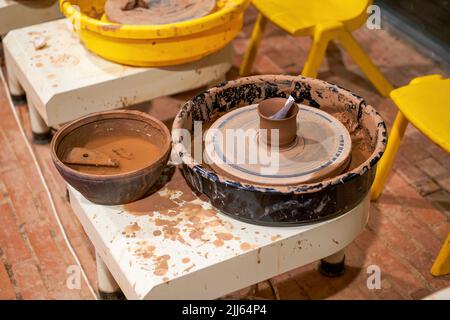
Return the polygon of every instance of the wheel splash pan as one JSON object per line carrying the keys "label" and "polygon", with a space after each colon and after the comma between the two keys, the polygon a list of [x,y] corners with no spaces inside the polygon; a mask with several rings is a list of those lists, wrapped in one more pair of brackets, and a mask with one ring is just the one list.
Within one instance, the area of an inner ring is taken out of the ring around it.
{"label": "wheel splash pan", "polygon": [[244,11],[250,0],[218,0],[215,8],[211,14],[197,19],[169,24],[157,25],[134,25],[120,24],[109,22],[103,17],[105,0],[60,0],[61,11],[72,22],[74,30],[88,49],[100,56],[108,60],[127,65],[149,67],[176,65],[197,60],[219,50],[235,38],[242,28]]}
{"label": "wheel splash pan", "polygon": [[[184,104],[174,120],[172,131],[173,145],[173,159],[180,162],[186,180],[195,190],[206,195],[214,206],[230,216],[250,223],[274,226],[291,226],[321,221],[346,213],[360,203],[369,192],[374,178],[377,163],[385,150],[387,139],[385,123],[378,113],[360,97],[338,86],[319,80],[302,77],[284,76],[257,76],[244,78],[215,87],[199,94]],[[268,98],[279,97],[286,98],[290,93],[295,98],[296,102],[323,109],[328,112],[345,112],[357,126],[366,129],[370,138],[370,143],[373,151],[369,157],[356,167],[338,176],[319,182],[292,186],[274,187],[251,185],[222,176],[194,160],[190,151],[183,144],[183,130],[188,130],[192,135],[194,121],[201,121],[203,126],[218,115]]]}

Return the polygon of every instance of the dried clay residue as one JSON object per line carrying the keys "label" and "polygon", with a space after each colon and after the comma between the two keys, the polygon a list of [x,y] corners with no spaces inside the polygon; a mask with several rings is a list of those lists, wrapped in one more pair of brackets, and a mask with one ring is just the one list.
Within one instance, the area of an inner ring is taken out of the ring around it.
{"label": "dried clay residue", "polygon": [[223,246],[225,242],[225,241],[229,241],[233,239],[234,238],[232,234],[228,233],[216,233],[215,236],[216,236],[216,240],[214,240],[213,244],[218,247]]}
{"label": "dried clay residue", "polygon": [[[224,221],[217,216],[217,212],[211,209],[204,209],[199,204],[188,203],[182,206],[180,218],[184,219],[184,221],[190,221],[185,225],[189,231],[189,237],[193,240],[199,240],[205,242],[211,241],[217,247],[223,246],[226,241],[230,241],[234,239],[234,236],[228,231],[231,231],[232,227],[229,223]],[[209,230],[211,234],[205,234],[205,230]]]}
{"label": "dried clay residue", "polygon": [[275,241],[281,238],[281,235],[278,234],[276,235],[271,236],[271,241]]}
{"label": "dried clay residue", "polygon": [[137,242],[138,247],[135,251],[135,255],[145,260],[152,259],[153,264],[154,268],[154,274],[158,276],[163,276],[167,273],[169,269],[169,265],[170,255],[164,254],[166,255],[156,256],[155,253],[155,246],[148,244],[145,240]]}
{"label": "dried clay residue", "polygon": [[178,208],[185,203],[196,199],[191,190],[187,185],[179,170],[175,170],[173,175],[166,185],[164,189],[149,196],[143,199],[124,205],[125,211],[129,214],[140,216],[146,215],[150,216],[154,216],[156,211],[162,216],[173,217],[178,215]]}
{"label": "dried clay residue", "polygon": [[193,264],[182,271],[184,272],[182,273],[186,273],[189,272],[194,266],[195,268],[195,264]]}
{"label": "dried clay residue", "polygon": [[178,227],[177,227],[181,219],[174,220],[170,220],[157,218],[156,220],[155,218],[155,225],[158,226],[162,226],[162,233],[165,239],[169,239],[173,241],[178,241],[181,243],[186,244],[186,242],[182,236],[180,232],[180,228]]}
{"label": "dried clay residue", "polygon": [[79,58],[73,55],[67,54],[60,54],[62,55],[54,56],[56,57],[50,56],[50,60],[52,64],[56,67],[73,66],[74,66],[78,65],[80,61]]}
{"label": "dried clay residue", "polygon": [[[156,227],[162,227],[156,235],[161,235],[166,239],[179,242],[189,246],[193,243],[210,243],[217,247],[223,246],[227,241],[231,241],[235,239],[231,231],[233,227],[230,223],[223,220],[219,217],[214,209],[203,208],[201,204],[184,201],[182,205],[178,205],[176,210],[169,209],[159,212],[155,212],[155,216],[150,220],[154,222]],[[176,214],[172,213],[173,210]]]}
{"label": "dried clay residue", "polygon": [[342,123],[343,123],[349,132],[352,140],[352,149],[351,156],[352,158],[351,163],[347,171],[349,171],[357,167],[370,157],[373,152],[374,148],[372,144],[370,136],[367,129],[360,126],[360,125],[351,113],[343,111],[345,112],[332,113],[332,115]]}
{"label": "dried clay residue", "polygon": [[154,232],[153,230],[153,235],[156,237],[161,235],[163,233],[159,230],[155,230]]}
{"label": "dried clay residue", "polygon": [[137,243],[139,247],[135,250],[135,255],[144,259],[149,259],[153,257],[155,249],[155,246],[147,244],[147,243],[142,241]]}
{"label": "dried clay residue", "polygon": [[154,262],[155,260],[155,269],[154,274],[158,276],[162,276],[166,274],[169,268],[168,263],[169,258],[170,260],[170,256],[168,255],[165,255],[161,256],[155,257]]}
{"label": "dried clay residue", "polygon": [[240,249],[243,251],[247,251],[253,248],[253,245],[250,244],[246,242],[245,242],[240,245]]}
{"label": "dried clay residue", "polygon": [[184,263],[185,264],[190,262],[190,258],[186,257],[182,259],[182,263]]}
{"label": "dried clay residue", "polygon": [[141,229],[137,222],[135,222],[125,227],[123,231],[122,230],[122,235],[125,235],[125,237],[134,237],[136,236],[136,232],[140,231]]}

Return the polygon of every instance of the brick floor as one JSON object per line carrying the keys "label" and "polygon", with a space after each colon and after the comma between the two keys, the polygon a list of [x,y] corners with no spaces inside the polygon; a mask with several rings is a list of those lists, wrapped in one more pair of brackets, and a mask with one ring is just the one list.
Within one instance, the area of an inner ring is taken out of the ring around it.
{"label": "brick floor", "polygon": [[[419,299],[450,284],[450,276],[434,278],[429,272],[434,259],[450,229],[450,155],[426,139],[411,125],[407,131],[385,191],[378,202],[372,204],[369,222],[365,230],[346,250],[347,272],[341,278],[329,279],[319,274],[315,263],[291,271],[273,279],[281,299]],[[4,150],[0,154],[0,260],[0,299],[93,299],[84,281],[80,290],[69,290],[66,285],[67,268],[75,263],[67,247],[52,211],[44,189],[6,100],[3,86],[0,90],[0,144]],[[414,77],[434,73],[445,74],[446,71],[385,30],[368,30],[364,28],[354,33],[357,39],[395,87],[406,84]],[[96,288],[95,254],[92,246],[66,200],[64,183],[51,162],[48,146],[33,146],[68,237],[78,256],[92,286]],[[309,49],[310,39],[294,38],[271,25],[267,29],[253,69],[254,74],[272,73],[299,74]],[[336,83],[361,95],[380,112],[390,128],[397,110],[390,100],[380,97],[358,68],[338,46],[331,44],[318,78]],[[189,92],[171,97],[165,97],[134,107],[155,114],[168,125],[182,103],[196,92]],[[247,13],[244,28],[234,42],[237,54],[229,78],[235,77],[250,35],[256,11],[251,8]],[[380,266],[382,274],[381,290],[367,289],[367,268],[370,264]],[[257,297],[273,299],[273,293],[267,282],[258,285]],[[23,125],[30,134],[26,105],[17,107]],[[249,289],[244,289],[231,295],[242,298],[249,296]]]}

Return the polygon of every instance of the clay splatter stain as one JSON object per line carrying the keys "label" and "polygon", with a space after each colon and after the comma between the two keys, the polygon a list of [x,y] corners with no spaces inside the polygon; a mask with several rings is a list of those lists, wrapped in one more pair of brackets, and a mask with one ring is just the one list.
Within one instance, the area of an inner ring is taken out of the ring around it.
{"label": "clay splatter stain", "polygon": [[192,216],[188,218],[189,221],[193,223],[197,223],[200,222],[200,218],[196,216]]}
{"label": "clay splatter stain", "polygon": [[155,230],[154,232],[153,230],[153,235],[155,236],[159,236],[163,233],[159,230]]}
{"label": "clay splatter stain", "polygon": [[271,241],[275,241],[281,238],[281,235],[278,234],[276,235],[271,236]]}
{"label": "clay splatter stain", "polygon": [[169,239],[173,241],[178,241],[181,243],[186,244],[186,242],[182,236],[180,232],[180,228],[176,227],[179,223],[180,219],[174,220],[169,220],[157,218],[155,221],[155,226],[160,226],[164,227],[162,229],[163,235],[165,239]]}
{"label": "clay splatter stain", "polygon": [[260,255],[261,251],[261,249],[260,247],[257,251],[257,264],[260,264],[261,263],[261,259]]}
{"label": "clay splatter stain", "polygon": [[134,223],[130,225],[126,226],[122,232],[122,235],[125,235],[125,237],[134,237],[136,236],[136,232],[140,231],[141,229],[137,222]]}
{"label": "clay splatter stain", "polygon": [[204,234],[202,230],[196,229],[194,230],[189,233],[189,237],[194,240],[201,240],[201,238],[203,235]]}
{"label": "clay splatter stain", "polygon": [[185,264],[190,262],[190,258],[185,257],[185,258],[182,259],[182,263],[184,263]]}
{"label": "clay splatter stain", "polygon": [[67,54],[63,54],[55,57],[50,57],[50,60],[52,64],[56,67],[73,66],[78,65],[80,61],[79,58],[73,55]]}
{"label": "clay splatter stain", "polygon": [[174,203],[169,197],[165,196],[161,196],[157,193],[149,197],[124,205],[125,210],[126,209],[127,213],[138,216],[146,215],[153,216],[154,212],[158,212],[161,216],[175,216],[177,213],[176,209],[178,208],[178,204]]}
{"label": "clay splatter stain", "polygon": [[155,249],[155,246],[147,244],[146,242],[138,242],[138,245],[141,245],[135,251],[135,255],[144,259],[149,259],[153,257]]}
{"label": "clay splatter stain", "polygon": [[31,36],[37,36],[35,35],[40,36],[44,33],[40,31],[31,31],[26,33]]}
{"label": "clay splatter stain", "polygon": [[233,239],[233,235],[229,233],[217,233],[216,236],[219,239],[226,241],[228,241]]}
{"label": "clay splatter stain", "polygon": [[195,264],[193,264],[187,268],[183,270],[184,273],[189,272],[194,266],[195,268]]}
{"label": "clay splatter stain", "polygon": [[162,276],[166,274],[169,268],[168,263],[169,258],[170,260],[170,256],[168,255],[165,255],[161,256],[155,257],[154,262],[155,260],[155,267],[154,274],[158,276]]}
{"label": "clay splatter stain", "polygon": [[215,235],[217,239],[214,242],[213,240],[213,244],[217,247],[219,247],[223,246],[225,241],[229,241],[233,239],[233,235],[229,233],[216,233]]}
{"label": "clay splatter stain", "polygon": [[252,245],[246,242],[245,242],[241,244],[240,247],[241,250],[246,251],[250,250],[252,247]]}
{"label": "clay splatter stain", "polygon": [[101,28],[103,31],[114,31],[121,28],[122,25],[118,24],[112,25],[114,24],[109,24],[105,25],[102,25]]}

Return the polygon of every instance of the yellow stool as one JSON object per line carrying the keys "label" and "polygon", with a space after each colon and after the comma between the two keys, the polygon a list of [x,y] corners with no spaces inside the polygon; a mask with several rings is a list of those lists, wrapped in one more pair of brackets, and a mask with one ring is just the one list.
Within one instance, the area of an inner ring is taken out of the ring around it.
{"label": "yellow stool", "polygon": [[311,0],[252,0],[253,5],[260,11],[255,24],[250,43],[243,60],[240,70],[240,76],[247,76],[250,72],[268,20],[294,36],[312,36],[312,47],[302,72],[302,76],[316,78],[320,66],[324,58],[327,46],[330,40],[338,40],[348,52],[382,95],[387,97],[393,89],[391,85],[372,62],[350,33],[362,26],[367,18],[367,9],[373,0],[323,0],[319,1]]}
{"label": "yellow stool", "polygon": [[[379,162],[375,180],[372,187],[372,200],[377,200],[381,193],[399,147],[409,121],[419,130],[431,140],[450,153],[450,79],[444,79],[439,75],[431,75],[415,79],[407,86],[397,89],[391,92],[391,98],[399,109],[391,131],[389,135],[389,139],[385,153]],[[434,264],[431,271],[433,275],[441,275],[450,273],[450,233]]]}

